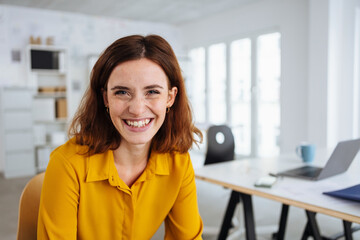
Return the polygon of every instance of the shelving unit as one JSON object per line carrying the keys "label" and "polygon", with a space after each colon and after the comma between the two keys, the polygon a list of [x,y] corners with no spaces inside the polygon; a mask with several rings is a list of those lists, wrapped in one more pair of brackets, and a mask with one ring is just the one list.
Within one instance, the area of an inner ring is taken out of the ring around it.
{"label": "shelving unit", "polygon": [[33,101],[33,120],[34,140],[37,171],[42,171],[46,169],[49,160],[49,156],[52,150],[66,141],[66,134],[68,122],[68,115],[69,83],[67,67],[67,49],[63,47],[42,45],[29,45],[27,49],[29,80],[30,86],[34,88]]}
{"label": "shelving unit", "polygon": [[3,164],[4,174],[6,178],[34,175],[36,171],[33,139],[32,100],[33,92],[27,88],[4,87],[0,89],[0,154],[1,152],[0,160]]}

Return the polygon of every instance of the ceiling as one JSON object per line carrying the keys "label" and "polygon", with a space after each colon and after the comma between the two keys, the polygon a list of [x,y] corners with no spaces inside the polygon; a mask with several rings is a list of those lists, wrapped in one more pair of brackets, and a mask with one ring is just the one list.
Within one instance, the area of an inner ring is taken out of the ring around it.
{"label": "ceiling", "polygon": [[53,10],[72,12],[94,15],[128,19],[134,20],[160,22],[178,25],[199,19],[218,13],[242,6],[251,2],[254,2],[258,0],[0,0],[0,4],[46,9]]}

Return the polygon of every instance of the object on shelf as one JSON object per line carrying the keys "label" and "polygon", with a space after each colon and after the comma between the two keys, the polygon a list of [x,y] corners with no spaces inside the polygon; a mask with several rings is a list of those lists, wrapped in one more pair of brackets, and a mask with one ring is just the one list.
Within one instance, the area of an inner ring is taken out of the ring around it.
{"label": "object on shelf", "polygon": [[63,119],[67,118],[67,102],[66,98],[61,98],[56,100],[56,118],[59,119]]}
{"label": "object on shelf", "polygon": [[56,91],[56,87],[39,87],[38,90],[39,93],[55,93]]}
{"label": "object on shelf", "polygon": [[35,37],[31,35],[29,39],[30,44],[35,44],[40,45],[42,42],[40,37]]}
{"label": "object on shelf", "polygon": [[47,37],[46,40],[46,45],[53,45],[54,43],[54,38],[52,37]]}
{"label": "object on shelf", "polygon": [[66,91],[66,87],[64,86],[58,86],[54,87],[39,87],[38,90],[39,93],[65,93]]}

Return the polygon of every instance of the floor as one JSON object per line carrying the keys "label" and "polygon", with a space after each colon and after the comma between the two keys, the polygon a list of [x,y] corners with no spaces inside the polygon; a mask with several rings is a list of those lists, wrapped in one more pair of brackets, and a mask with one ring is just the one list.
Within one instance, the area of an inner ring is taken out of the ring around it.
{"label": "floor", "polygon": [[12,240],[16,239],[17,228],[18,210],[19,200],[22,190],[30,178],[28,177],[21,178],[5,179],[1,174],[0,179],[0,233],[1,239],[6,240]]}
{"label": "floor", "polygon": [[[200,181],[197,181],[199,208],[200,213],[204,222],[204,231],[203,238],[206,240],[214,240],[219,229],[227,202],[229,197],[230,191],[224,188]],[[16,240],[18,205],[22,189],[30,177],[21,178],[5,179],[0,175],[0,235],[2,240]],[[253,202],[255,214],[256,230],[259,240],[271,239],[271,235],[277,228],[277,226],[281,204],[276,202],[260,198],[254,197]],[[297,239],[301,239],[303,229],[305,225],[305,212],[301,209],[290,207],[289,216],[285,239],[292,240]],[[318,214],[317,218],[322,235],[330,236],[342,230],[342,222],[338,219]],[[239,220],[238,225],[238,230],[228,237],[228,240],[237,239],[245,239],[245,235],[243,229],[242,212],[240,206],[236,214]],[[152,239],[163,239],[163,225]],[[353,235],[354,240],[360,240],[360,230]]]}

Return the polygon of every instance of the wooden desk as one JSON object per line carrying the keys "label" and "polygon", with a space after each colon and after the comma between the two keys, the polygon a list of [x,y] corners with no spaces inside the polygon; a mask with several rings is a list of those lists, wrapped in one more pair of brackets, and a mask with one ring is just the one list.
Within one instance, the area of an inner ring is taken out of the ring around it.
{"label": "wooden desk", "polygon": [[[253,195],[266,198],[280,202],[288,206],[294,206],[305,209],[309,214],[316,213],[324,214],[338,218],[350,223],[360,223],[360,203],[336,198],[322,194],[322,192],[340,189],[360,183],[360,170],[359,157],[356,158],[347,172],[330,178],[318,181],[310,181],[291,178],[279,178],[276,184],[271,188],[262,188],[254,187],[255,181],[261,177],[266,176],[271,172],[273,173],[302,165],[302,164],[297,158],[279,157],[280,158],[235,160],[230,162],[208,165],[194,170],[196,178],[232,189],[233,191],[228,207],[227,212],[232,211],[229,207],[231,201],[236,201],[233,194],[238,193],[246,206],[244,206],[247,239],[256,239],[255,232],[255,224],[253,221],[253,215],[251,197]],[[315,219],[315,214],[308,216],[310,222]]]}

